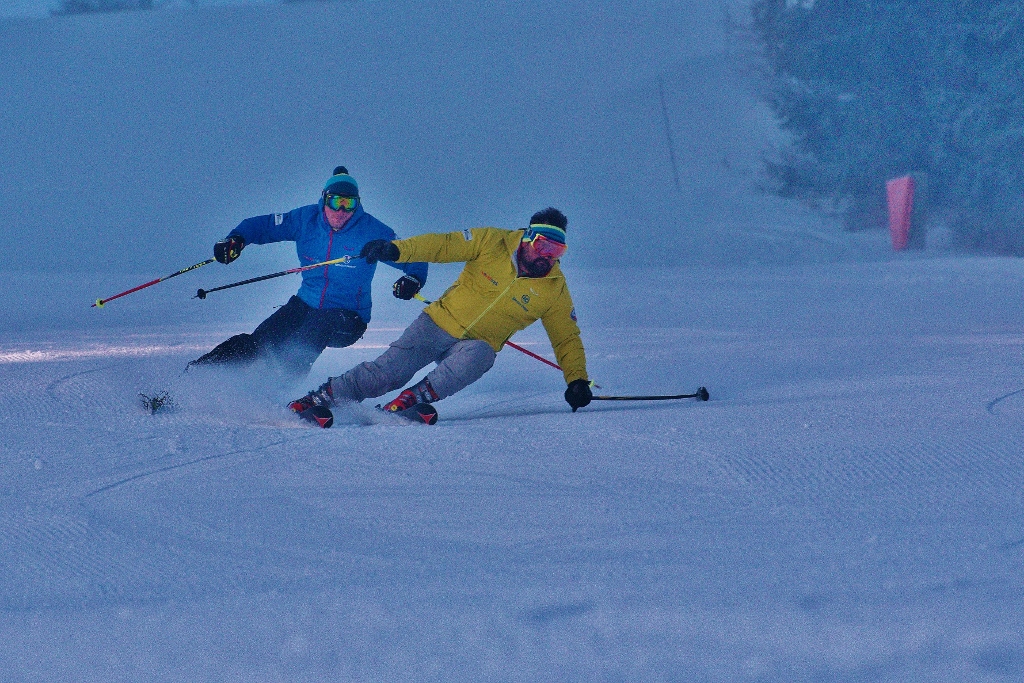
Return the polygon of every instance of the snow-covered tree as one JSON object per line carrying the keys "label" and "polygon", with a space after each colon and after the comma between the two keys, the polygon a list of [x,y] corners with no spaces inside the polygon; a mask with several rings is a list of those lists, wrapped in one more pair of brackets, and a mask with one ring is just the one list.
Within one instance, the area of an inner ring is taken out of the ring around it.
{"label": "snow-covered tree", "polygon": [[927,178],[929,212],[946,220],[964,247],[1024,254],[1024,88],[1024,11],[1018,3],[1002,0],[754,0],[751,24],[761,50],[765,96],[790,138],[790,145],[767,163],[768,185],[777,194],[806,200],[842,216],[851,230],[873,226],[884,216],[884,181],[912,171]]}

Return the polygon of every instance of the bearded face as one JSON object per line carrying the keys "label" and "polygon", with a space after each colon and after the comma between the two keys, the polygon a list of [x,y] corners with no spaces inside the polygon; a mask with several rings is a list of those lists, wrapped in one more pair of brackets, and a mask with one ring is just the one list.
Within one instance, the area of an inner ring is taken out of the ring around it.
{"label": "bearded face", "polygon": [[520,273],[529,277],[539,278],[548,275],[554,264],[554,260],[549,256],[539,254],[532,243],[526,242],[520,244],[517,254],[517,257]]}

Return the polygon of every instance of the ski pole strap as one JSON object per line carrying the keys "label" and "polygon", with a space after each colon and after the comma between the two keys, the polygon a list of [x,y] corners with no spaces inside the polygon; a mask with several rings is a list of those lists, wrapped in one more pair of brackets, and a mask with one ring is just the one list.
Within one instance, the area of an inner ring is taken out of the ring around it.
{"label": "ski pole strap", "polygon": [[98,299],[92,305],[92,307],[103,307],[108,302],[164,281],[214,262],[216,259],[209,259],[202,262],[194,264],[169,275],[156,279],[125,291],[105,299]]}
{"label": "ski pole strap", "polygon": [[619,401],[647,401],[668,400],[696,398],[702,401],[709,401],[709,393],[705,387],[701,387],[694,393],[689,394],[669,395],[633,396],[602,396],[596,395],[592,397],[592,400]]}

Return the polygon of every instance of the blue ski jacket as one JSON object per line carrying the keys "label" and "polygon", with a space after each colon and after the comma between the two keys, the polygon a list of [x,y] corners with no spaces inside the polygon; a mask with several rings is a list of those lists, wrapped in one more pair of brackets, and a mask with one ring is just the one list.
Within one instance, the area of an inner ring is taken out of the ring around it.
{"label": "blue ski jacket", "polygon": [[[310,306],[319,309],[341,308],[356,312],[368,324],[370,320],[372,304],[371,295],[371,284],[376,267],[356,258],[366,242],[379,239],[392,240],[397,238],[396,233],[388,226],[364,211],[361,203],[341,230],[333,230],[328,223],[318,203],[297,208],[282,214],[271,214],[247,218],[231,231],[228,236],[241,236],[247,244],[264,244],[283,241],[294,241],[301,266],[305,266],[350,255],[353,261],[304,271],[297,296]],[[426,283],[428,267],[426,263],[400,263],[384,262],[418,279],[422,285]]]}

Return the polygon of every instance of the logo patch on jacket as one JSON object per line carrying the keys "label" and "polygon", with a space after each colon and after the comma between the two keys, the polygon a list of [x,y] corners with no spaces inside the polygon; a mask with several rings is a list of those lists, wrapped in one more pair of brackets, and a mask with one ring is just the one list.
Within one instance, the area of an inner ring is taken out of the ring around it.
{"label": "logo patch on jacket", "polygon": [[472,234],[470,229],[464,229],[462,232],[463,236],[466,241],[471,241],[472,239]]}
{"label": "logo patch on jacket", "polygon": [[529,294],[524,294],[520,297],[513,296],[512,299],[516,304],[526,312],[529,313],[529,310],[527,306],[530,300]]}
{"label": "logo patch on jacket", "polygon": [[487,280],[491,282],[492,285],[497,286],[499,285],[499,282],[494,278],[482,270],[481,273]]}
{"label": "logo patch on jacket", "polygon": [[276,213],[274,216],[274,226],[278,226],[282,225],[284,218],[284,214]]}
{"label": "logo patch on jacket", "polygon": [[570,313],[570,317],[574,322],[578,322],[576,313],[575,308],[573,308]]}

